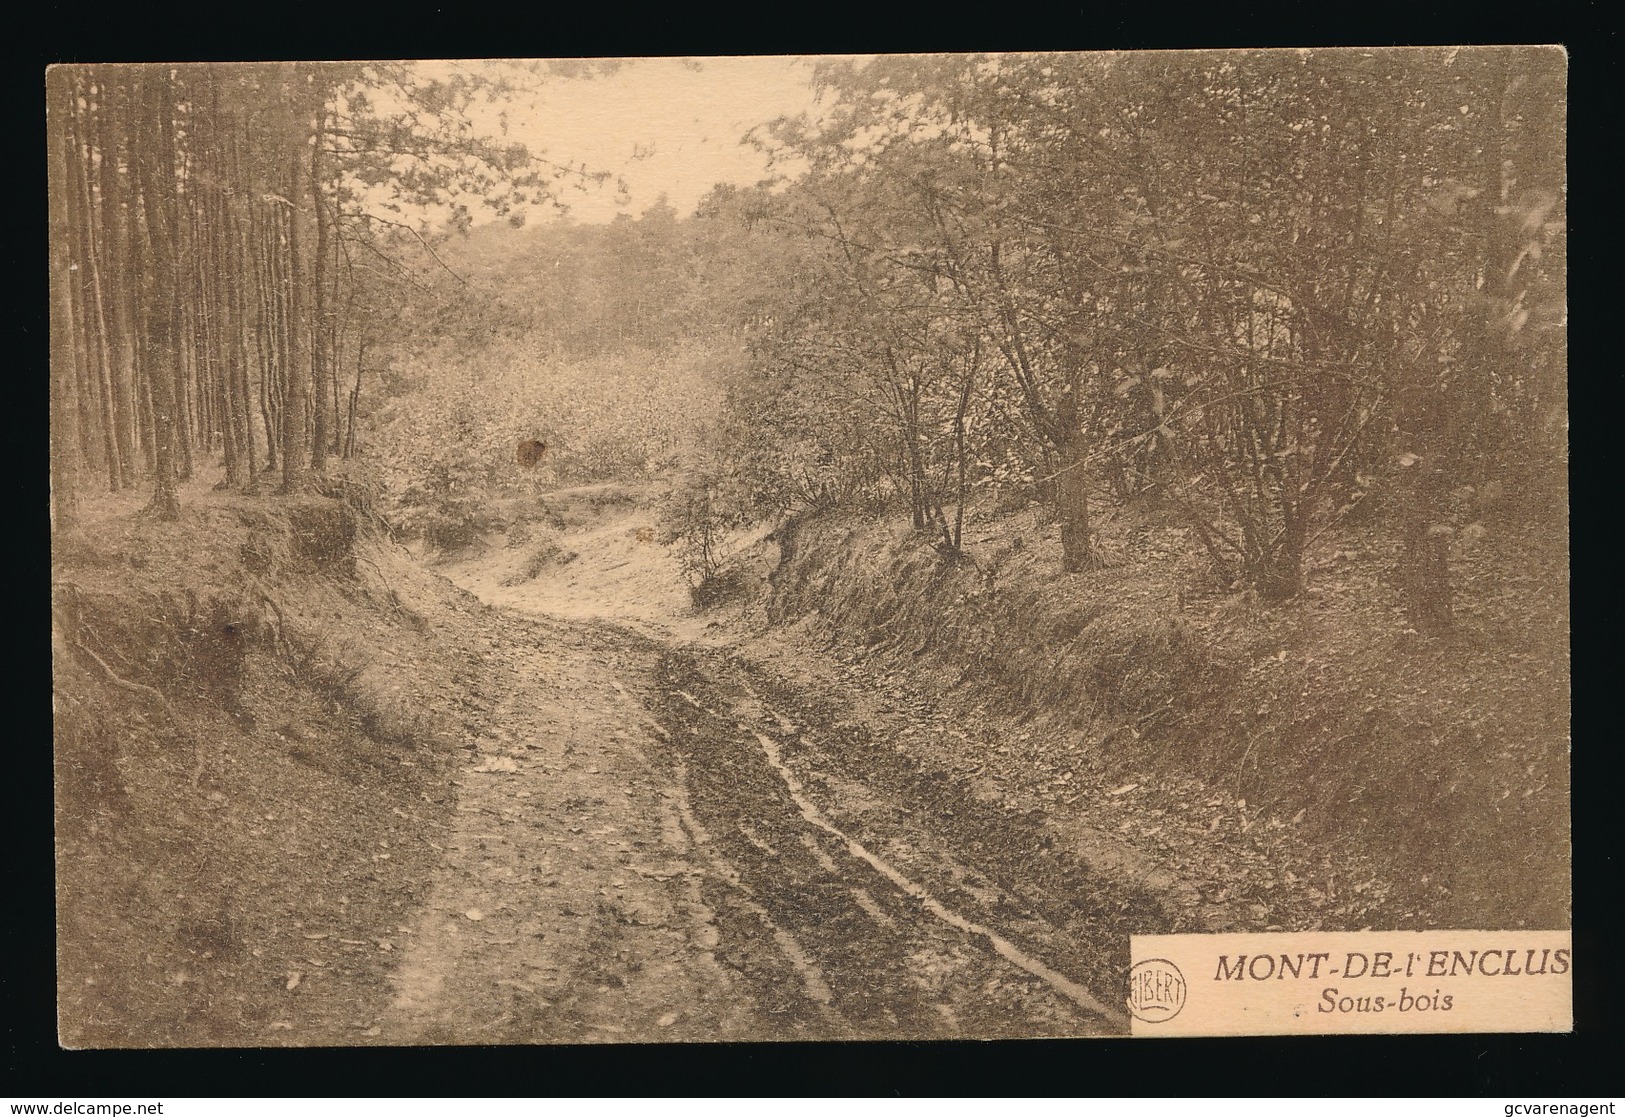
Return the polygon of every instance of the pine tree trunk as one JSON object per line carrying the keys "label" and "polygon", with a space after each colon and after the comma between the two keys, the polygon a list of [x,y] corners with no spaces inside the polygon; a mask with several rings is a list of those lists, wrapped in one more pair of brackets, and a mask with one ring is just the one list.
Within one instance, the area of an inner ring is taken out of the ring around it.
{"label": "pine tree trunk", "polygon": [[302,226],[304,218],[301,203],[306,196],[302,180],[305,158],[300,137],[296,135],[289,167],[289,196],[292,202],[288,216],[287,261],[287,310],[288,364],[285,370],[286,391],[282,419],[283,492],[297,492],[306,487],[310,445],[308,419],[311,378],[308,313],[308,295],[303,258]]}
{"label": "pine tree trunk", "polygon": [[136,432],[138,397],[133,348],[132,301],[134,293],[128,278],[129,218],[124,206],[128,195],[124,177],[118,170],[123,153],[121,115],[128,101],[121,86],[108,74],[98,85],[97,142],[100,153],[98,180],[101,208],[99,247],[102,261],[103,290],[109,295],[104,330],[109,357],[108,380],[114,446],[118,464],[117,479],[109,479],[116,489],[135,486],[137,441]]}
{"label": "pine tree trunk", "polygon": [[86,95],[82,81],[74,81],[70,87],[72,99],[61,122],[70,139],[65,152],[68,219],[71,226],[71,262],[77,282],[73,285],[79,316],[79,410],[84,417],[81,432],[86,463],[92,471],[105,469],[110,477],[117,477],[117,464],[112,439],[112,424],[104,392],[108,362],[97,257],[94,209],[86,170],[91,161],[87,122],[77,106]]}
{"label": "pine tree trunk", "polygon": [[330,332],[327,321],[327,286],[328,224],[322,193],[321,157],[324,143],[323,126],[325,106],[318,106],[314,115],[315,126],[310,163],[309,195],[312,206],[316,234],[312,262],[310,297],[311,311],[309,338],[313,423],[311,447],[311,464],[314,471],[319,473],[325,470],[329,439],[328,383],[331,373],[327,344]]}
{"label": "pine tree trunk", "polygon": [[[230,202],[223,192],[216,192],[213,201],[213,235],[211,239],[211,267],[214,295],[213,301],[215,356],[218,366],[222,439],[228,487],[241,488],[251,479],[252,447],[245,428],[245,413],[240,396],[239,343],[243,329],[235,293],[241,279],[231,267],[232,221]],[[218,98],[216,93],[214,114],[218,121]],[[217,133],[217,146],[224,141]]]}
{"label": "pine tree trunk", "polygon": [[147,272],[142,278],[146,363],[153,412],[154,494],[149,509],[162,522],[179,519],[175,452],[177,419],[175,394],[179,307],[175,283],[175,196],[172,119],[167,75],[151,75],[141,82],[139,103],[145,111],[145,141],[133,152],[138,169],[141,208],[148,241]]}
{"label": "pine tree trunk", "polygon": [[253,410],[253,394],[249,368],[252,352],[249,339],[250,321],[249,311],[251,270],[244,256],[243,228],[246,223],[236,204],[228,200],[229,232],[224,249],[227,265],[223,268],[234,326],[228,342],[233,348],[236,390],[233,400],[233,411],[243,449],[247,484],[254,485],[258,471],[255,457],[252,414]]}
{"label": "pine tree trunk", "polygon": [[180,297],[181,280],[178,265],[183,255],[180,247],[178,227],[171,227],[177,242],[172,250],[176,268],[172,275],[174,311],[172,322],[175,354],[173,364],[175,473],[180,480],[189,480],[193,474],[192,453],[192,432],[198,423],[192,386],[196,354],[192,342],[192,332],[189,328],[190,318]]}
{"label": "pine tree trunk", "polygon": [[78,442],[75,354],[73,350],[73,333],[69,250],[68,185],[64,148],[67,111],[71,104],[71,70],[57,67],[48,74],[53,94],[47,106],[50,114],[49,210],[51,293],[50,351],[51,367],[50,416],[51,423],[50,460],[52,528],[59,533],[74,529],[78,520],[78,464],[81,451]]}
{"label": "pine tree trunk", "polygon": [[[329,324],[327,346],[331,394],[330,453],[341,454],[343,434],[341,372],[343,368],[343,332],[352,308],[353,288],[350,288],[342,316],[330,303],[327,311]],[[330,273],[333,277],[331,295],[336,299],[344,278],[340,268],[340,250],[339,233],[335,228],[331,237],[333,248]]]}
{"label": "pine tree trunk", "polygon": [[267,215],[250,201],[244,226],[243,256],[252,269],[255,314],[253,335],[259,370],[257,399],[267,446],[266,473],[278,470],[277,446],[280,430],[273,407],[271,386],[276,376],[275,357],[277,350],[277,334],[273,312],[275,293],[269,269],[269,254],[275,243],[265,235],[264,225]]}
{"label": "pine tree trunk", "polygon": [[356,450],[356,428],[359,396],[361,391],[364,365],[365,342],[364,338],[357,342],[355,381],[349,393],[347,413],[347,427],[343,455],[346,460],[353,458]]}
{"label": "pine tree trunk", "polygon": [[154,156],[148,135],[150,123],[146,114],[145,93],[139,81],[132,79],[125,95],[129,118],[125,135],[130,180],[126,194],[127,216],[124,222],[127,294],[123,301],[130,305],[127,349],[132,379],[133,443],[146,475],[154,475],[157,468],[152,371],[158,364],[150,342],[152,286],[155,279],[151,245],[147,243],[148,229],[143,184],[147,164]]}
{"label": "pine tree trunk", "polygon": [[95,468],[94,462],[87,462],[88,452],[95,442],[95,422],[92,412],[94,361],[93,354],[95,342],[89,322],[89,301],[85,283],[86,229],[77,205],[74,169],[80,160],[70,112],[64,115],[60,148],[66,171],[63,194],[67,213],[67,243],[69,284],[68,325],[71,332],[72,367],[74,371],[73,397],[76,402],[73,418],[76,425],[75,444],[78,448],[79,464]]}

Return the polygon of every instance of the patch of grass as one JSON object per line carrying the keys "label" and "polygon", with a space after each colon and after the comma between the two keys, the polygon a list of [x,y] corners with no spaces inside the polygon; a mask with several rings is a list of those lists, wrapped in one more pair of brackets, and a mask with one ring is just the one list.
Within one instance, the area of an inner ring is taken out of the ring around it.
{"label": "patch of grass", "polygon": [[478,535],[473,516],[461,513],[432,512],[424,516],[422,524],[422,537],[429,546],[440,552],[451,552],[463,549],[473,544]]}
{"label": "patch of grass", "polygon": [[295,554],[319,569],[354,573],[353,548],[357,534],[356,514],[347,504],[337,499],[317,497],[288,505],[288,516],[293,532]]}
{"label": "patch of grass", "polygon": [[690,588],[691,600],[696,608],[703,610],[743,597],[746,593],[748,582],[744,570],[737,565],[726,565],[703,577]]}

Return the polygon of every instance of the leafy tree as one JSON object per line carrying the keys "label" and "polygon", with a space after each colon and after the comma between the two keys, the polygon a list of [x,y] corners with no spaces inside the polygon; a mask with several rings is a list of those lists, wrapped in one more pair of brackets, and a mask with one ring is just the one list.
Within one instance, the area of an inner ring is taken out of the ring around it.
{"label": "leafy tree", "polygon": [[[823,366],[837,384],[866,363],[898,372],[902,445],[912,445],[913,366],[967,347],[997,354],[1008,390],[987,395],[999,442],[1036,463],[1060,517],[1065,569],[1089,566],[1089,501],[1101,475],[1120,500],[1155,487],[1183,509],[1226,577],[1238,573],[1270,598],[1296,593],[1309,544],[1376,488],[1387,488],[1407,511],[1405,583],[1417,624],[1447,624],[1445,495],[1492,464],[1527,456],[1562,405],[1562,57],[1556,52],[1475,51],[1294,51],[1180,55],[899,58],[821,67],[833,104],[821,126],[782,120],[768,141],[812,168],[784,197],[815,197],[828,213],[822,229],[802,217],[803,229],[841,248],[795,304],[819,342],[850,351]],[[937,339],[921,329],[922,317],[940,313],[957,324]]]}

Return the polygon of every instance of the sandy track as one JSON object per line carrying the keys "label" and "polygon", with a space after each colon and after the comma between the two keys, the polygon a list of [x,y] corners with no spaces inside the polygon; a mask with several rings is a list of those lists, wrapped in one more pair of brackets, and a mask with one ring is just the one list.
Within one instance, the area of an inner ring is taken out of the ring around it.
{"label": "sandy track", "polygon": [[402,941],[394,1002],[378,1029],[377,1043],[572,1042],[750,1038],[756,1025],[753,1001],[713,953],[719,939],[714,914],[704,901],[691,839],[681,822],[681,794],[645,755],[661,730],[618,682],[627,658],[605,645],[605,635],[492,614],[496,641],[482,685],[497,692],[488,734],[477,741],[456,780],[457,814],[444,854]]}
{"label": "sandy track", "polygon": [[[750,682],[754,670],[722,648],[682,642],[660,616],[636,627],[547,614],[548,585],[500,595],[481,680],[491,719],[457,778],[457,821],[401,946],[394,1003],[377,1030],[376,1043],[459,1043],[1070,1036],[1121,1031],[1122,1021],[1100,979],[1106,954],[1034,908],[1035,882],[1011,877],[1023,849],[998,849],[986,870],[967,859],[957,830],[926,813],[897,780],[875,779],[821,745],[839,731],[808,713],[784,714],[798,681],[776,676],[771,701]],[[500,584],[488,570],[451,572],[475,593]]]}

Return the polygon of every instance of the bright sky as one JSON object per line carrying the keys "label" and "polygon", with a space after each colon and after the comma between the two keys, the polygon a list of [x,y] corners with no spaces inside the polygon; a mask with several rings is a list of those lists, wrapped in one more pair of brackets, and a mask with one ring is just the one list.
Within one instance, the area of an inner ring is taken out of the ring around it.
{"label": "bright sky", "polygon": [[742,185],[757,182],[768,174],[764,156],[739,140],[754,126],[783,115],[793,115],[813,108],[812,61],[793,57],[726,57],[698,59],[633,59],[614,75],[589,79],[549,77],[535,103],[508,106],[509,137],[556,163],[585,164],[589,172],[606,171],[625,180],[631,199],[617,205],[614,179],[585,193],[572,189],[563,193],[573,219],[584,223],[607,222],[621,211],[637,217],[664,193],[680,214],[687,215],[715,182],[724,181]]}

